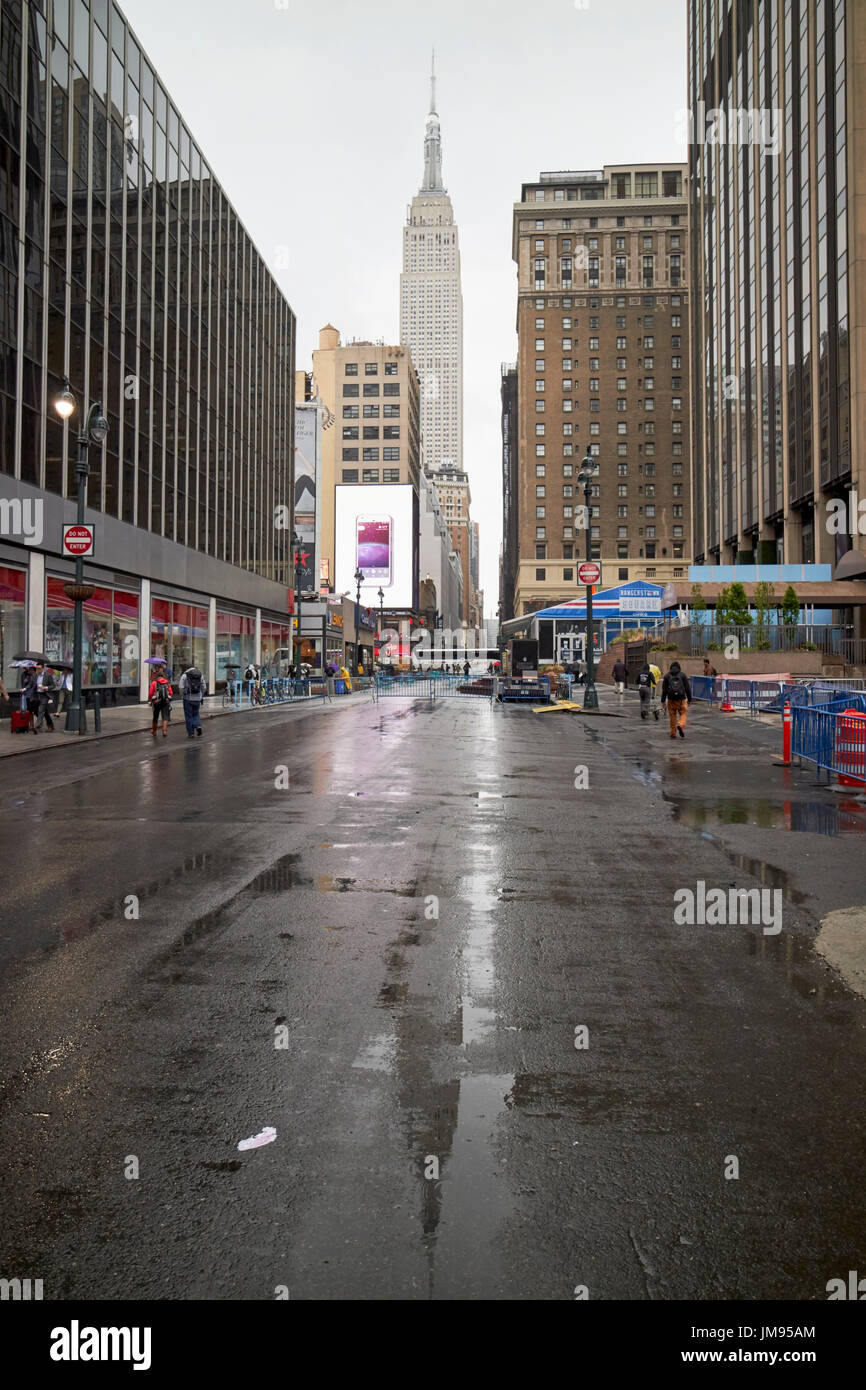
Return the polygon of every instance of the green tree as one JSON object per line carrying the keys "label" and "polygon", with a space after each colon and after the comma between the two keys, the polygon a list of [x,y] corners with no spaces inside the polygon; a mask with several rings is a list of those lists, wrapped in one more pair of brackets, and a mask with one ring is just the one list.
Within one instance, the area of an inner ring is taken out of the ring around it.
{"label": "green tree", "polygon": [[730,609],[730,591],[728,586],[723,586],[720,590],[716,600],[715,615],[715,621],[718,626],[726,626],[730,621],[729,613]]}
{"label": "green tree", "polygon": [[752,622],[752,617],[749,611],[749,602],[743,584],[735,581],[730,587],[728,594],[728,620],[730,625],[739,626],[749,626]]}
{"label": "green tree", "polygon": [[691,609],[698,611],[705,611],[707,608],[707,604],[702,592],[701,584],[695,583],[691,587]]}
{"label": "green tree", "polygon": [[756,584],[754,603],[755,603],[756,645],[759,649],[768,648],[770,644],[767,631],[768,617],[774,605],[775,589],[773,584],[765,581],[761,581]]}
{"label": "green tree", "polygon": [[800,601],[793,586],[789,584],[782,598],[780,615],[782,623],[786,626],[795,626],[799,623],[800,607]]}

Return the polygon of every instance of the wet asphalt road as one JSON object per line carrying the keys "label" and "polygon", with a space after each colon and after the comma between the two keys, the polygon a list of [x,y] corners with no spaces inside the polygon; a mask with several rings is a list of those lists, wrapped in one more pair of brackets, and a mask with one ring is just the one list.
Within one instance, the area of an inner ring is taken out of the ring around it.
{"label": "wet asphalt road", "polygon": [[[770,769],[772,732],[696,711],[685,743],[671,744],[661,726],[641,725],[627,696],[624,717],[595,720],[462,700],[346,704],[213,720],[202,740],[131,738],[9,759],[0,770],[3,858],[0,946],[3,1059],[0,1099],[0,1274],[44,1279],[45,1299],[271,1299],[282,1285],[293,1299],[571,1299],[582,1284],[592,1299],[826,1299],[826,1281],[863,1267],[866,1227],[862,1179],[866,1009],[809,950],[821,915],[863,900],[863,807],[816,788],[808,775]],[[770,937],[758,926],[676,926],[673,892],[700,879],[710,886],[778,886],[783,896],[783,931]],[[276,1142],[246,1153],[236,1143],[273,1124]],[[588,787],[575,788],[575,767],[587,768]]]}

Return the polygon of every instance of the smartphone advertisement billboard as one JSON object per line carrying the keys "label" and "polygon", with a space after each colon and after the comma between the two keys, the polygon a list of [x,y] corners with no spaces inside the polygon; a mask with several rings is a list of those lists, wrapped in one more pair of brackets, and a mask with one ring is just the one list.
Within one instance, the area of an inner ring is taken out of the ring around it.
{"label": "smartphone advertisement billboard", "polygon": [[379,609],[378,589],[382,588],[384,609],[412,609],[415,598],[416,534],[416,509],[414,489],[409,485],[366,485],[338,484],[335,489],[335,589],[337,593],[347,592],[354,598],[356,591],[355,570],[360,569],[364,575],[361,591],[361,606]]}

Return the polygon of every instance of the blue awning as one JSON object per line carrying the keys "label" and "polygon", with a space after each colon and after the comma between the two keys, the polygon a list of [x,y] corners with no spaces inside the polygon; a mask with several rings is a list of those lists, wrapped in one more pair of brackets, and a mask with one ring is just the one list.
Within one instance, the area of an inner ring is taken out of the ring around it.
{"label": "blue awning", "polygon": [[[593,595],[593,618],[661,618],[663,586],[639,580],[601,591]],[[539,611],[533,616],[542,619],[586,619],[586,606],[585,595],[563,604]]]}

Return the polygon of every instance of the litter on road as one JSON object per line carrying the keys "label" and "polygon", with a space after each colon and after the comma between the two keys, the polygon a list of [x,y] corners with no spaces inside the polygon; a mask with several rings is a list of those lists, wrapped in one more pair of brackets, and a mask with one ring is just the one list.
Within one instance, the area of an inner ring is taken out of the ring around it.
{"label": "litter on road", "polygon": [[274,1141],[276,1137],[276,1128],[267,1125],[260,1133],[247,1139],[240,1141],[237,1146],[238,1151],[244,1151],[257,1148],[270,1143]]}

